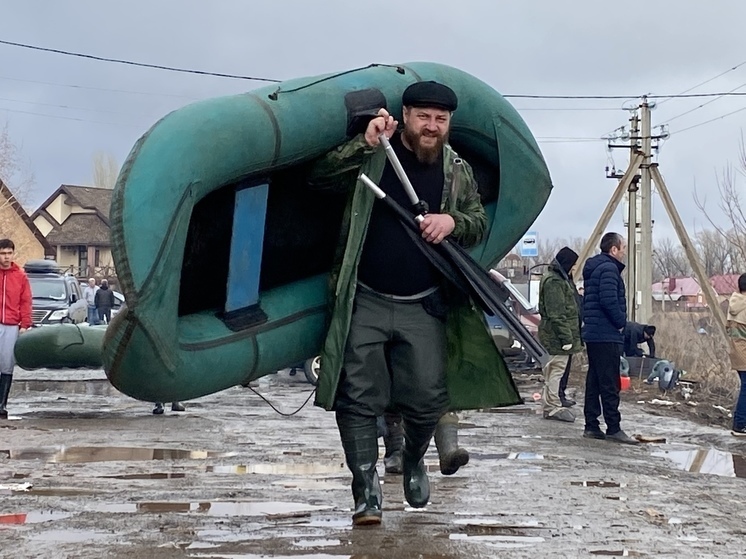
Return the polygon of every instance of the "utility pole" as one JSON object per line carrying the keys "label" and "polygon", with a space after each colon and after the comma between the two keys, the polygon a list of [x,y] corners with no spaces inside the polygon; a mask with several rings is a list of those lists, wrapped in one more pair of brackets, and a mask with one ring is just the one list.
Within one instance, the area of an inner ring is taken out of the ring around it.
{"label": "utility pole", "polygon": [[[627,283],[628,321],[648,322],[652,314],[652,182],[656,184],[661,199],[703,291],[711,313],[721,333],[727,338],[724,314],[717,301],[717,297],[680,217],[657,164],[652,162],[653,141],[668,138],[668,134],[664,131],[659,135],[652,135],[650,111],[653,107],[644,96],[640,105],[634,111],[640,111],[630,118],[630,134],[615,135],[609,138],[609,148],[624,148],[630,150],[630,162],[624,174],[618,174],[615,168],[607,169],[607,178],[620,179],[619,183],[586,243],[573,270],[578,278],[586,260],[598,245],[600,239],[625,192],[629,194],[628,225],[628,252]],[[611,145],[613,139],[630,139],[630,145]],[[640,191],[641,203],[639,221],[637,214],[637,203],[638,187]],[[638,226],[640,230],[639,244],[637,233]]]}
{"label": "utility pole", "polygon": [[645,96],[640,106],[641,128],[641,146],[644,159],[641,168],[641,182],[640,248],[639,253],[640,257],[636,267],[637,277],[636,293],[640,294],[635,322],[646,323],[652,318],[652,229],[653,225],[652,214],[652,195],[650,166],[652,162],[651,145],[651,120],[650,107]]}
{"label": "utility pole", "polygon": [[[629,321],[637,321],[637,310],[638,306],[637,295],[638,261],[637,257],[636,242],[638,225],[637,206],[638,181],[639,177],[636,173],[628,188],[628,213],[627,236],[628,244],[626,273],[627,273],[626,285],[627,317]],[[639,151],[637,141],[640,120],[637,114],[633,114],[630,120],[630,162],[635,154]],[[643,164],[646,159],[643,152]]]}

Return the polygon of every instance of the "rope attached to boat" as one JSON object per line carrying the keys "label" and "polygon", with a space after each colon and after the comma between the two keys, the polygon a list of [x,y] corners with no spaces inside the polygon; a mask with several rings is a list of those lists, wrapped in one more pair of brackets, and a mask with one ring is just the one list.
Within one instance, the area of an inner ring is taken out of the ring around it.
{"label": "rope attached to boat", "polygon": [[316,388],[314,388],[304,402],[299,408],[294,411],[290,413],[286,413],[281,411],[276,407],[266,398],[261,394],[249,386],[245,386],[248,388],[258,396],[266,403],[277,413],[282,416],[289,417],[294,415],[298,413],[307,405],[311,398],[316,392]]}

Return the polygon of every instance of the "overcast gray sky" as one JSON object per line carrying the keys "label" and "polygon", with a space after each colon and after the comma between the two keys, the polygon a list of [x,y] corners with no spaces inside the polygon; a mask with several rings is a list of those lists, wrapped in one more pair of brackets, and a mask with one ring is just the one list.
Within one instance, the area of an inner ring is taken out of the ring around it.
{"label": "overcast gray sky", "polygon": [[[746,3],[741,0],[672,0],[638,3],[579,0],[560,2],[553,0],[463,0],[459,3],[433,0],[359,2],[340,0],[210,0],[129,0],[123,3],[94,0],[0,0],[0,39],[115,58],[204,70],[283,79],[343,70],[375,62],[396,63],[427,60],[455,66],[482,79],[504,94],[627,95],[679,93],[746,61]],[[137,138],[163,114],[197,99],[237,93],[258,87],[262,83],[168,72],[88,60],[0,45],[0,126],[7,118],[10,133],[36,177],[35,205],[61,184],[89,184],[92,154],[97,151],[111,152],[121,164]],[[511,100],[540,142],[556,188],[534,228],[543,237],[588,236],[616,185],[603,174],[610,156],[603,141],[577,141],[599,137],[628,122],[623,101]],[[663,144],[659,157],[662,172],[689,229],[706,225],[693,200],[694,185],[716,205],[715,176],[730,162],[736,162],[746,110],[687,131],[683,129],[746,107],[746,97],[721,98],[670,122],[671,138]],[[746,91],[746,64],[695,90],[699,92]],[[660,124],[711,99],[673,99],[653,110],[653,125]],[[654,200],[655,238],[674,235],[659,199]],[[627,166],[627,151],[617,149],[612,155],[618,169]],[[621,209],[610,228],[622,229]]]}

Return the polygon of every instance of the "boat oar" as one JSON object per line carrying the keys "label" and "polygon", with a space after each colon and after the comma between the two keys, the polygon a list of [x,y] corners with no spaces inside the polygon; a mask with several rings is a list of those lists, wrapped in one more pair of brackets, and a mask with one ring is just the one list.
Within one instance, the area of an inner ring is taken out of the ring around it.
{"label": "boat oar", "polygon": [[[417,235],[420,245],[426,247],[426,253],[437,255],[447,263],[441,267],[436,265],[440,271],[447,270],[446,278],[468,294],[488,315],[498,315],[531,356],[543,367],[550,358],[546,350],[528,331],[519,319],[505,304],[510,295],[505,287],[495,282],[486,270],[479,265],[458,243],[447,237],[439,244],[429,243]],[[395,213],[400,221],[411,229],[415,227],[419,234],[418,223],[422,221],[427,210],[426,202],[420,200],[386,136],[382,134],[378,137],[394,170],[401,182],[417,214],[413,215],[409,213],[390,197],[365,174],[360,174],[360,179],[390,209]]]}

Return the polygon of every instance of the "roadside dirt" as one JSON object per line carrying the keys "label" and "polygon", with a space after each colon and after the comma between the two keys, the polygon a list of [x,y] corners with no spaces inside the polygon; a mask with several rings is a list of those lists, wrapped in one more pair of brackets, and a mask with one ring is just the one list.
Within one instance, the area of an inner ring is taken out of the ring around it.
{"label": "roadside dirt", "polygon": [[[688,413],[636,402],[651,399],[652,393],[625,393],[622,406],[623,426],[628,433],[666,438],[666,443],[630,447],[582,438],[582,421],[570,424],[543,420],[532,396],[540,387],[534,372],[515,375],[527,404],[515,408],[461,412],[461,444],[471,452],[471,462],[454,476],[441,476],[433,444],[426,459],[431,472],[432,498],[428,508],[417,512],[405,507],[400,476],[381,476],[384,481],[384,521],[381,528],[351,528],[349,483],[333,415],[309,404],[294,416],[281,417],[248,389],[238,387],[187,403],[187,412],[152,416],[152,405],[122,396],[97,372],[17,372],[10,402],[11,419],[0,424],[0,557],[169,559],[177,557],[359,559],[421,558],[425,559],[564,556],[739,557],[743,552],[746,511],[746,443],[722,428],[702,424]],[[312,389],[303,378],[283,372],[255,382],[254,389],[287,413],[302,405]]]}

